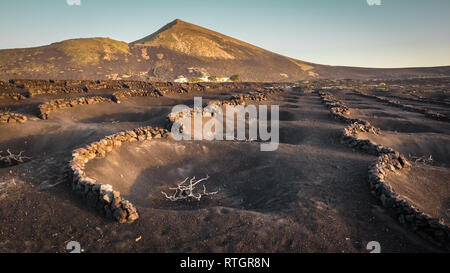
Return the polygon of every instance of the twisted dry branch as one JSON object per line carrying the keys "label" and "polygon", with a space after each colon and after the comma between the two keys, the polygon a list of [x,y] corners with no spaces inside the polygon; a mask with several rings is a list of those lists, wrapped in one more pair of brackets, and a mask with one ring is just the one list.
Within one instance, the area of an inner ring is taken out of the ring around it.
{"label": "twisted dry branch", "polygon": [[3,156],[2,153],[4,151],[0,151],[0,164],[8,166],[14,165],[26,162],[24,161],[32,158],[30,157],[24,156],[22,155],[23,151],[16,155],[16,154],[11,153],[9,149],[7,149],[7,151],[8,155]]}
{"label": "twisted dry branch", "polygon": [[203,192],[199,192],[195,193],[194,190],[195,190],[195,186],[200,183],[209,179],[210,177],[207,175],[206,177],[198,180],[195,180],[195,176],[189,180],[189,185],[183,185],[188,181],[189,177],[188,177],[183,181],[177,185],[177,187],[172,188],[168,188],[171,190],[175,190],[175,192],[171,195],[169,195],[164,192],[161,193],[165,196],[165,198],[171,201],[175,201],[189,199],[200,201],[203,196],[214,195],[218,193],[217,191],[215,192],[208,192],[206,191],[206,187],[203,183]]}
{"label": "twisted dry branch", "polygon": [[420,163],[428,165],[432,165],[434,161],[432,155],[427,156],[429,157],[423,156],[412,156],[410,155],[411,160],[415,162],[416,163]]}

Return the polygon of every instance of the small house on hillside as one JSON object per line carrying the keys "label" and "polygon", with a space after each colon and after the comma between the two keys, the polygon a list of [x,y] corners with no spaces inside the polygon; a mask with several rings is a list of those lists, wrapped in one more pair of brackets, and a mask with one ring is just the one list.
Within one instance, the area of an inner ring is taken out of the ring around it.
{"label": "small house on hillside", "polygon": [[181,83],[187,83],[188,81],[188,79],[183,76],[179,76],[178,78],[174,80],[174,82]]}
{"label": "small house on hillside", "polygon": [[217,82],[226,82],[230,81],[230,78],[228,77],[217,77]]}

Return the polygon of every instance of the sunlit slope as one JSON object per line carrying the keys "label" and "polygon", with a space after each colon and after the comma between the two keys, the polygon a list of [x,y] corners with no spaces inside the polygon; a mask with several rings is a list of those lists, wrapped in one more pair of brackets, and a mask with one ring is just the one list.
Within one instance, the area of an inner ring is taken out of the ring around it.
{"label": "sunlit slope", "polygon": [[0,50],[0,79],[4,80],[16,78],[45,79],[120,79],[172,81],[181,76],[193,79],[205,76],[227,77],[238,74],[241,81],[292,81],[322,78],[339,79],[346,78],[362,79],[369,78],[401,78],[450,76],[450,67],[399,69],[379,69],[325,66],[306,62],[280,55],[208,29],[176,19],[152,34],[129,44],[108,38],[93,38],[73,39],[34,48]]}

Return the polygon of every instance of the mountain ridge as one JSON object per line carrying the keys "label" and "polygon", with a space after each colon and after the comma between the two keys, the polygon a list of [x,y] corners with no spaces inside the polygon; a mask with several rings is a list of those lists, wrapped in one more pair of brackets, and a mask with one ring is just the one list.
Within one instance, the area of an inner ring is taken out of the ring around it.
{"label": "mountain ridge", "polygon": [[161,35],[166,33],[172,29],[179,27],[183,29],[187,29],[194,30],[200,33],[205,34],[213,35],[220,38],[228,40],[240,45],[250,47],[256,50],[265,51],[269,51],[262,48],[243,41],[237,39],[230,36],[225,35],[210,29],[205,28],[191,23],[186,22],[180,19],[176,19],[171,22],[167,24],[155,32],[143,38],[136,41],[129,43],[132,44],[141,45],[152,44],[151,41],[156,40]]}
{"label": "mountain ridge", "polygon": [[181,76],[193,79],[206,76],[228,77],[232,75],[238,75],[242,81],[292,81],[322,78],[337,79],[342,78],[365,79],[384,78],[389,79],[419,77],[443,77],[450,76],[450,66],[425,68],[410,68],[388,69],[350,67],[320,65],[284,56],[206,28],[176,19],[151,34],[133,42],[129,43],[101,37],[70,39],[44,46],[28,48],[0,50],[0,79],[4,80],[18,78],[41,79],[119,79],[173,81]]}

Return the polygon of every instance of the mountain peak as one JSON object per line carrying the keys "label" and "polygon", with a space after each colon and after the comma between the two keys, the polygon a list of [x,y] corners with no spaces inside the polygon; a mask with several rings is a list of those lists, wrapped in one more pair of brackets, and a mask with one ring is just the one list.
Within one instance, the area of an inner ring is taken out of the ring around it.
{"label": "mountain peak", "polygon": [[188,23],[182,20],[177,18],[177,19],[174,20],[170,23],[176,24],[180,23],[180,24],[184,23]]}
{"label": "mountain peak", "polygon": [[160,29],[156,32],[163,30],[169,29],[171,27],[178,25],[193,25],[189,23],[177,18],[177,19],[174,20],[165,25]]}
{"label": "mountain peak", "polygon": [[262,49],[252,45],[211,30],[200,26],[183,21],[179,19],[175,20],[167,24],[152,34],[134,42],[132,44],[167,48],[174,51],[192,56],[217,59],[241,59],[246,57],[249,51],[256,52],[262,51]]}
{"label": "mountain peak", "polygon": [[155,32],[141,39],[132,42],[132,44],[149,44],[159,35],[164,32],[166,32],[175,27],[179,28],[185,26],[183,27],[195,28],[196,26],[190,23],[189,23],[177,18],[162,27]]}

